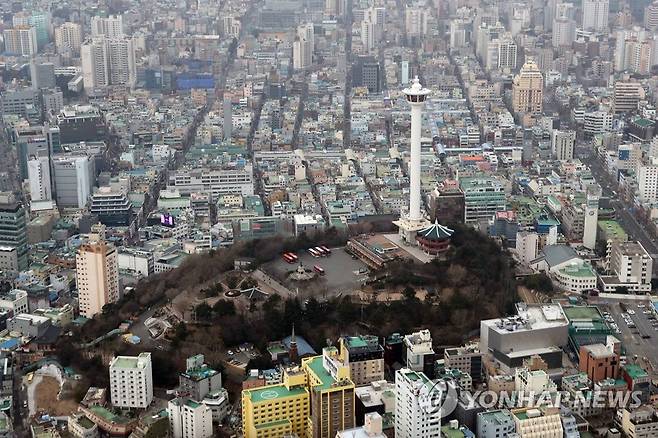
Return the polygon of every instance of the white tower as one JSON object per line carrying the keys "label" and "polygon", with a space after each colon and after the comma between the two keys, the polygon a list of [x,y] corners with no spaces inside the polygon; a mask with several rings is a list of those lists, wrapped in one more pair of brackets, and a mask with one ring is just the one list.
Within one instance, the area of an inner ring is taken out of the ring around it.
{"label": "white tower", "polygon": [[431,91],[422,87],[417,77],[413,81],[411,87],[403,90],[411,107],[411,154],[409,167],[410,189],[410,193],[409,212],[407,217],[402,217],[394,223],[399,227],[400,236],[409,244],[416,244],[415,235],[417,231],[428,226],[429,222],[424,217],[421,213],[421,136],[422,114],[425,100]]}
{"label": "white tower", "polygon": [[599,196],[588,194],[586,203],[584,224],[583,241],[583,246],[592,250],[595,248],[596,243],[598,219]]}

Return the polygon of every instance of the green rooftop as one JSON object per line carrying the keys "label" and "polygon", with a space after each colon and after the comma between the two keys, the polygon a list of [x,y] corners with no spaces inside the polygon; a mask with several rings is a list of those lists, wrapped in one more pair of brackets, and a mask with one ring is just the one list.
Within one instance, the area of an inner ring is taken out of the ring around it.
{"label": "green rooftop", "polygon": [[627,374],[632,378],[630,379],[637,379],[644,378],[648,377],[648,373],[643,368],[638,365],[634,364],[629,364],[624,366],[624,369]]}
{"label": "green rooftop", "polygon": [[90,419],[83,415],[79,417],[78,416],[77,421],[80,426],[85,429],[91,429],[95,424]]}
{"label": "green rooftop", "polygon": [[122,368],[129,368],[136,369],[137,367],[138,362],[137,358],[128,357],[122,356],[118,356],[114,362],[112,363],[113,367]]}
{"label": "green rooftop", "polygon": [[322,390],[330,388],[335,382],[335,380],[323,366],[323,356],[317,356],[306,362],[306,363],[311,370],[317,377],[321,381],[321,385],[315,386],[314,387],[315,390]]}
{"label": "green rooftop", "polygon": [[350,348],[354,348],[365,347],[368,345],[366,341],[363,338],[359,337],[347,337],[347,343]]}
{"label": "green rooftop", "polygon": [[654,124],[654,122],[648,119],[644,118],[640,118],[633,120],[633,124],[634,123],[641,127],[646,128],[647,128]]}
{"label": "green rooftop", "polygon": [[626,241],[628,238],[627,234],[620,225],[619,223],[614,220],[598,220],[598,226],[602,231],[602,232],[607,239],[618,240]]}
{"label": "green rooftop", "polygon": [[602,320],[603,318],[599,310],[596,306],[564,306],[563,310],[566,316],[570,322],[573,320],[591,320],[593,321]]}
{"label": "green rooftop", "polygon": [[593,269],[589,263],[580,263],[582,264],[572,265],[566,266],[558,270],[563,274],[575,277],[595,277],[596,275]]}
{"label": "green rooftop", "polygon": [[297,387],[288,389],[285,385],[281,384],[274,385],[257,388],[252,390],[248,390],[249,395],[252,402],[255,403],[277,399],[293,397],[303,394],[307,392],[306,388],[302,387]]}
{"label": "green rooftop", "polygon": [[101,406],[92,406],[87,409],[93,413],[108,422],[118,424],[123,424],[130,423],[128,419],[115,414],[107,409]]}
{"label": "green rooftop", "polygon": [[441,433],[443,437],[448,438],[464,438],[467,436],[474,436],[470,433],[467,435],[463,430],[450,428],[450,425],[446,425],[441,427]]}

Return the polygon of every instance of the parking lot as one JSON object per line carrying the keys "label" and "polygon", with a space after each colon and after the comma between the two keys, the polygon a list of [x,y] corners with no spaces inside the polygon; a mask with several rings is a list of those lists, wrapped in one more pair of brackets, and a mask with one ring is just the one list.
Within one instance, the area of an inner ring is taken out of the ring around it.
{"label": "parking lot", "polygon": [[[263,270],[293,291],[298,290],[299,298],[307,298],[311,296],[318,298],[324,298],[341,294],[350,294],[359,289],[368,276],[368,267],[358,259],[353,259],[351,255],[345,252],[343,248],[332,248],[329,256],[317,258],[313,257],[306,251],[300,251],[296,253],[299,258],[298,262],[293,264],[288,263],[280,257],[273,261],[263,266]],[[299,262],[311,270],[315,264],[323,268],[325,272],[323,276],[318,275],[314,280],[303,282],[296,282],[288,279],[288,274],[296,269]]]}
{"label": "parking lot", "polygon": [[605,299],[600,301],[599,305],[611,328],[619,332],[614,334],[621,340],[625,348],[628,360],[633,359],[636,355],[639,364],[650,371],[654,371],[654,367],[658,364],[658,322],[650,308],[650,301],[618,300]]}

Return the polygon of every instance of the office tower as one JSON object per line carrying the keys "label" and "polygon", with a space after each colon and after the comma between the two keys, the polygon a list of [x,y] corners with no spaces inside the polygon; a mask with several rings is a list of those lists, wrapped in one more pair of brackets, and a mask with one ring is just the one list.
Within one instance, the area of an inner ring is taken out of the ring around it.
{"label": "office tower", "polygon": [[41,48],[48,44],[50,40],[51,26],[51,18],[50,13],[46,12],[33,12],[30,16],[28,20],[29,25],[34,27],[36,32],[37,46]]}
{"label": "office tower", "polygon": [[8,192],[0,192],[0,245],[16,248],[19,270],[27,270],[28,266],[27,227],[25,210],[12,193]]}
{"label": "office tower", "polygon": [[371,56],[364,56],[357,58],[354,64],[352,73],[353,87],[367,87],[369,92],[378,93],[382,90],[383,73],[379,64],[378,60]]}
{"label": "office tower", "polygon": [[[76,257],[76,281],[78,290],[80,314],[88,318],[93,318],[96,314],[101,313],[104,306],[117,301],[119,297],[118,262],[116,248],[111,244],[107,243],[97,235],[90,235],[89,242],[81,245],[78,250]],[[114,392],[112,398],[114,404],[115,400]]]}
{"label": "office tower", "polygon": [[434,388],[434,384],[424,373],[403,368],[395,372],[396,397],[395,410],[395,438],[428,438],[441,436],[441,417],[440,400],[433,399],[442,395]]}
{"label": "office tower", "polygon": [[147,408],[151,403],[153,399],[153,385],[151,353],[142,352],[137,356],[118,356],[114,357],[109,366],[110,379],[110,391],[112,406],[119,408]]}
{"label": "office tower", "polygon": [[50,160],[48,156],[32,156],[28,161],[28,175],[31,201],[41,201],[52,200],[52,188],[50,166]]}
{"label": "office tower", "polygon": [[598,215],[599,197],[588,193],[585,208],[585,215],[583,233],[583,246],[592,250],[595,248],[596,242],[598,223]]}
{"label": "office tower", "polygon": [[647,75],[650,73],[652,64],[652,53],[654,44],[653,41],[643,41],[631,40],[629,41],[625,41],[624,52],[624,67],[628,70],[643,75]]}
{"label": "office tower", "polygon": [[552,40],[552,44],[554,48],[567,47],[571,47],[571,46],[575,39],[576,29],[576,24],[574,20],[565,17],[555,18],[553,23]]}
{"label": "office tower", "polygon": [[232,103],[230,99],[226,98],[223,101],[223,136],[224,140],[230,141],[232,137]]}
{"label": "office tower", "polygon": [[543,76],[534,60],[530,59],[523,65],[518,75],[514,77],[512,89],[512,99],[513,111],[517,114],[523,114],[527,113],[537,115],[542,114],[543,104]]}
{"label": "office tower", "polygon": [[599,32],[607,32],[608,28],[609,0],[583,0],[583,15],[582,26],[584,30]]}
{"label": "office tower", "polygon": [[106,18],[96,16],[91,18],[91,37],[97,37],[102,36],[111,39],[124,38],[123,23],[123,19],[122,15],[114,15]]}
{"label": "office tower", "polygon": [[33,89],[54,88],[57,86],[55,72],[55,67],[53,63],[47,62],[42,62],[35,59],[32,59],[30,63],[30,76]]}
{"label": "office tower", "polygon": [[372,51],[375,45],[375,24],[369,20],[363,20],[361,23],[361,42],[365,50],[368,52]]}
{"label": "office tower", "polygon": [[104,224],[110,226],[129,226],[132,218],[132,204],[125,193],[113,190],[111,187],[100,187],[92,196],[89,211],[93,214],[97,215],[99,221]]}
{"label": "office tower", "polygon": [[615,114],[637,110],[639,101],[645,97],[645,93],[641,84],[636,82],[629,82],[617,81],[614,85],[613,104],[613,108]]}
{"label": "office tower", "polygon": [[63,208],[71,207],[76,208],[84,208],[89,200],[94,179],[93,162],[85,155],[74,156],[62,155],[55,155],[53,158],[53,170],[55,185],[57,205]]}
{"label": "office tower", "polygon": [[82,71],[85,89],[91,89],[113,85],[122,85],[133,86],[136,80],[135,50],[133,40],[126,38],[117,38],[113,39],[103,38],[96,38],[83,43],[81,49]]}
{"label": "office tower", "polygon": [[507,36],[498,41],[498,53],[497,66],[498,70],[505,71],[512,71],[516,69],[517,65],[517,46],[515,42],[510,38],[512,37]]}
{"label": "office tower", "polygon": [[421,211],[421,187],[420,183],[421,173],[420,154],[421,156],[421,146],[422,114],[426,98],[430,94],[430,90],[422,87],[417,76],[410,87],[403,90],[411,110],[411,134],[410,143],[411,147],[409,168],[410,180],[410,194],[408,215],[406,217],[401,215],[400,219],[393,222],[399,229],[399,234],[401,238],[409,244],[417,245],[416,233],[429,225]]}
{"label": "office tower", "polygon": [[552,140],[551,142],[553,155],[558,160],[569,160],[573,159],[576,140],[576,131],[567,131],[553,130],[552,135]]}
{"label": "office tower", "polygon": [[56,28],[54,33],[55,39],[56,52],[61,54],[66,53],[70,53],[75,56],[79,55],[80,53],[82,41],[82,30],[80,24],[71,22],[67,22]]}
{"label": "office tower", "polygon": [[77,105],[73,106],[68,106],[57,115],[57,123],[61,133],[62,143],[78,143],[84,141],[100,141],[104,140],[107,130],[104,118],[97,107],[90,105]]}
{"label": "office tower", "polygon": [[167,409],[171,436],[174,438],[209,438],[213,436],[212,417],[212,411],[204,404],[199,403],[188,398],[176,398],[169,401]]}
{"label": "office tower", "polygon": [[5,51],[10,54],[26,56],[30,57],[34,55],[38,52],[37,36],[35,27],[27,25],[20,25],[10,29],[3,30],[5,45]]}
{"label": "office tower", "polygon": [[428,15],[427,11],[424,7],[407,5],[405,9],[405,29],[407,38],[420,38],[427,34],[428,28]]}

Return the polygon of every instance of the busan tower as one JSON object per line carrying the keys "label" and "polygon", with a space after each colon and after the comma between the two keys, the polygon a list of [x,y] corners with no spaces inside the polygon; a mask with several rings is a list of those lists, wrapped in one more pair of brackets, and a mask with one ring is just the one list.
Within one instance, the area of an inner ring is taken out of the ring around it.
{"label": "busan tower", "polygon": [[430,224],[421,212],[421,136],[422,114],[425,101],[431,90],[422,87],[417,76],[413,81],[411,87],[404,89],[403,91],[411,107],[411,154],[409,167],[410,185],[410,189],[409,210],[407,215],[401,215],[400,219],[393,223],[398,226],[400,238],[409,245],[417,245],[416,238],[417,232],[425,228]]}

